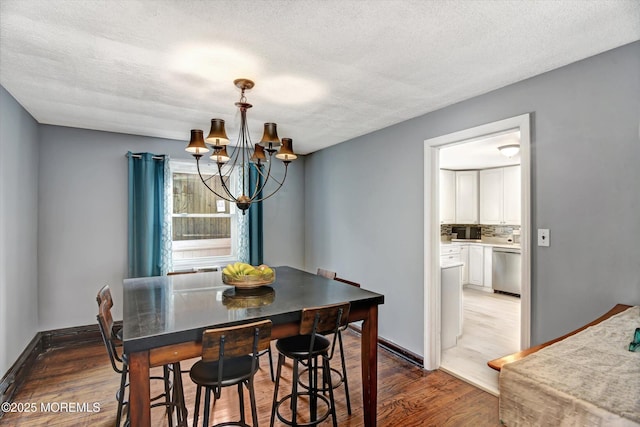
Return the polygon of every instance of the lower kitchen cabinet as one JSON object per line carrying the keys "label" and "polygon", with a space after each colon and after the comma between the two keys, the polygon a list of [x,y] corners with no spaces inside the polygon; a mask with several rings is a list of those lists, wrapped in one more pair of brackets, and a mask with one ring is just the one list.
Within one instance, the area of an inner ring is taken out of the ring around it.
{"label": "lower kitchen cabinet", "polygon": [[484,270],[483,279],[483,287],[491,289],[492,287],[492,253],[493,247],[484,247],[483,256],[484,260],[483,261]]}
{"label": "lower kitchen cabinet", "polygon": [[468,283],[479,286],[483,286],[484,276],[484,247],[479,245],[469,245],[469,252],[468,254],[469,258],[468,279]]}
{"label": "lower kitchen cabinet", "polygon": [[464,264],[462,268],[462,281],[463,285],[469,283],[469,245],[460,245],[460,259]]}
{"label": "lower kitchen cabinet", "polygon": [[441,265],[444,264],[455,261],[461,261],[460,252],[461,249],[459,245],[441,245],[440,252],[440,257]]}

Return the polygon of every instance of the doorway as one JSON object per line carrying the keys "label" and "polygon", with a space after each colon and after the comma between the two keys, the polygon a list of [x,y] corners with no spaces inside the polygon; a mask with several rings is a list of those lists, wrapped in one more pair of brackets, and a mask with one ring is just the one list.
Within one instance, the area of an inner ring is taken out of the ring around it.
{"label": "doorway", "polygon": [[[440,208],[441,268],[459,262],[456,287],[460,289],[459,303],[456,307],[460,313],[459,319],[451,319],[445,306],[447,302],[442,303],[441,330],[442,337],[440,369],[465,380],[494,395],[498,395],[498,372],[487,366],[488,361],[520,350],[520,259],[520,154],[516,152],[503,154],[499,147],[517,148],[520,144],[519,131],[489,135],[469,142],[444,146],[439,148],[440,176]],[[450,291],[452,284],[443,279],[441,285],[443,292]],[[475,200],[471,202],[470,182],[476,190]],[[457,327],[457,335],[448,332]],[[443,270],[443,277],[453,272]],[[466,236],[468,229],[476,232]],[[475,207],[475,212],[471,212],[470,206]]]}
{"label": "doorway", "polygon": [[[425,205],[424,240],[425,244],[424,275],[425,349],[424,367],[429,370],[438,369],[441,365],[441,317],[440,244],[441,236],[439,204],[440,196],[439,183],[440,153],[441,149],[484,139],[491,135],[497,135],[518,131],[520,135],[521,213],[520,239],[522,258],[520,312],[520,331],[519,349],[530,347],[530,301],[531,297],[530,280],[530,154],[530,115],[526,114],[430,139],[425,141]],[[463,378],[473,383],[473,379]]]}

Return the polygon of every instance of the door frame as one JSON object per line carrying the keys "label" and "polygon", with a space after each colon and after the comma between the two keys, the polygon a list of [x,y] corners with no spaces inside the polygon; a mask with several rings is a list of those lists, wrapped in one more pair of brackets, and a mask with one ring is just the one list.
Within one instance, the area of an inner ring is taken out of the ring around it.
{"label": "door frame", "polygon": [[424,141],[424,348],[424,368],[428,370],[438,369],[440,365],[441,345],[440,333],[441,329],[440,258],[439,185],[439,152],[441,148],[472,141],[494,134],[520,130],[521,180],[521,228],[522,280],[520,332],[520,349],[530,347],[531,329],[531,160],[530,154],[531,132],[530,125],[531,113],[521,115],[429,139]]}

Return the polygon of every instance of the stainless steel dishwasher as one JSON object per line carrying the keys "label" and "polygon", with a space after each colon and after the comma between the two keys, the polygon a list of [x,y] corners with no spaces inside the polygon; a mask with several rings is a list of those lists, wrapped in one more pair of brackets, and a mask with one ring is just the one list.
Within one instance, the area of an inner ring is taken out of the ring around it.
{"label": "stainless steel dishwasher", "polygon": [[492,286],[495,291],[503,292],[520,296],[521,292],[521,256],[520,249],[514,248],[510,248],[494,247],[492,258]]}

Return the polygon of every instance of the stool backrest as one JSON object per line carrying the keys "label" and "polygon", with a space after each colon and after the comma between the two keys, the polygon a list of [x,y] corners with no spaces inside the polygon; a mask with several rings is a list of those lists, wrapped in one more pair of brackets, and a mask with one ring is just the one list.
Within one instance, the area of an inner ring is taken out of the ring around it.
{"label": "stool backrest", "polygon": [[335,279],[337,274],[336,273],[336,272],[331,271],[320,268],[318,268],[317,271],[317,275],[320,276],[330,279]]}
{"label": "stool backrest", "polygon": [[102,304],[104,300],[104,302],[110,310],[113,306],[113,302],[111,293],[109,285],[104,285],[99,291],[96,298],[99,308]]}
{"label": "stool backrest", "polygon": [[96,299],[99,307],[97,318],[99,328],[113,368],[115,372],[122,373],[123,368],[119,368],[115,361],[122,362],[122,358],[118,354],[114,340],[113,331],[114,323],[111,310],[113,303],[109,287],[110,286],[106,285],[98,292]]}
{"label": "stool backrest", "polygon": [[267,349],[270,344],[272,324],[270,320],[261,321],[249,324],[230,327],[205,330],[203,333],[202,346],[202,360],[206,362],[210,362],[252,354],[256,354],[261,351]]}
{"label": "stool backrest", "polygon": [[350,303],[341,303],[319,307],[308,308],[302,309],[302,316],[299,333],[302,335],[317,334],[322,334],[336,332],[341,328],[347,325],[350,307]]}
{"label": "stool backrest", "polygon": [[256,371],[258,366],[257,362],[260,351],[264,350],[270,345],[272,324],[271,320],[266,320],[258,322],[231,327],[211,329],[203,331],[202,348],[202,362],[218,362],[218,369],[217,380],[212,388],[216,399],[220,398],[225,369],[225,361],[232,363],[233,359],[238,357],[251,355],[251,368],[250,385],[253,381],[253,375]]}
{"label": "stool backrest", "polygon": [[109,287],[110,286],[106,285],[100,289],[96,298],[99,310],[98,315],[98,321],[101,329],[104,329],[104,334],[109,340],[113,340],[113,327],[114,323],[111,311],[113,303]]}
{"label": "stool backrest", "polygon": [[306,308],[302,310],[299,334],[304,335],[311,335],[309,350],[309,354],[312,354],[314,348],[317,335],[322,335],[333,334],[333,339],[331,344],[331,348],[327,356],[330,360],[333,356],[337,337],[339,336],[339,331],[347,327],[350,308],[350,302],[329,305],[320,307]]}

